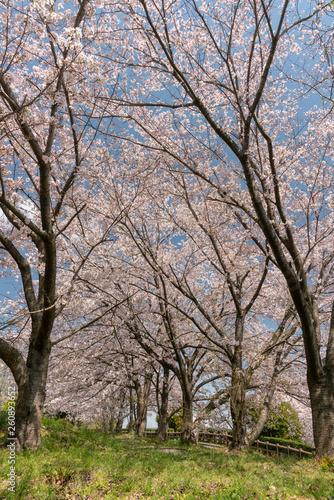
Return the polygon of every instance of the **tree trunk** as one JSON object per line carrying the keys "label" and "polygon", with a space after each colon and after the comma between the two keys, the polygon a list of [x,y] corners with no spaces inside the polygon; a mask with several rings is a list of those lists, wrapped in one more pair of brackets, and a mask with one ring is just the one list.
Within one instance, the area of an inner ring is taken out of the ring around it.
{"label": "tree trunk", "polygon": [[275,392],[277,383],[277,379],[280,373],[281,362],[282,354],[282,348],[276,354],[275,364],[270,383],[268,388],[267,393],[264,399],[258,420],[249,431],[246,438],[247,445],[249,448],[260,435],[267,420],[268,419],[272,402]]}
{"label": "tree trunk", "polygon": [[116,408],[112,407],[110,412],[108,425],[110,434],[114,434],[115,428],[115,409]]}
{"label": "tree trunk", "polygon": [[47,375],[50,352],[50,348],[46,348],[40,352],[36,349],[31,349],[27,360],[28,376],[24,384],[18,387],[18,396],[15,413],[15,425],[16,449],[19,450],[28,448],[35,449],[42,444],[40,433],[44,406]]}
{"label": "tree trunk", "polygon": [[122,432],[123,425],[124,419],[123,411],[120,411],[120,412],[117,419],[115,431],[118,434]]}
{"label": "tree trunk", "polygon": [[130,391],[129,402],[129,432],[133,432],[134,428],[134,404],[133,399],[132,388],[130,388],[129,393]]}
{"label": "tree trunk", "polygon": [[[304,261],[297,248],[291,228],[288,223],[284,235],[278,235],[272,221],[269,217],[260,197],[255,178],[256,166],[248,153],[243,152],[238,156],[244,171],[249,192],[263,232],[274,254],[278,267],[284,276],[301,323],[307,367],[307,378],[312,411],[314,438],[317,455],[322,457],[328,452],[334,457],[334,430],[333,426],[334,418],[333,376],[334,370],[334,303],[333,305],[330,332],[327,347],[326,361],[324,365],[321,357],[319,341],[321,334],[318,320],[317,301],[309,291],[306,272],[304,268]],[[294,265],[287,258],[285,254],[286,249],[289,253]],[[285,215],[281,219],[284,223]]]}
{"label": "tree trunk", "polygon": [[193,410],[192,405],[193,407],[192,395],[188,394],[189,395],[183,395],[183,415],[181,431],[181,443],[186,444],[195,443],[196,441],[194,430],[193,421]]}
{"label": "tree trunk", "polygon": [[325,456],[334,457],[334,393],[333,374],[328,370],[323,381],[317,383],[313,378],[308,376],[308,386],[310,391],[310,395],[313,423],[313,433],[317,455],[321,457]]}
{"label": "tree trunk", "polygon": [[242,364],[242,343],[244,332],[245,313],[238,312],[236,316],[235,325],[235,339],[236,343],[233,356],[231,361],[232,369],[232,373],[230,397],[230,408],[233,426],[231,448],[237,449],[241,449],[246,446],[246,384]]}
{"label": "tree trunk", "polygon": [[141,388],[139,381],[136,386],[137,394],[137,415],[136,428],[136,432],[138,436],[143,436],[145,435],[147,420],[147,412],[148,402],[153,374],[146,375],[143,388]]}
{"label": "tree trunk", "polygon": [[157,436],[161,441],[165,441],[167,439],[168,431],[168,408],[169,386],[169,369],[164,367],[164,373],[162,389],[161,398],[161,404],[159,407],[159,403],[157,400],[159,418]]}
{"label": "tree trunk", "polygon": [[120,406],[117,420],[116,425],[116,430],[115,428],[116,433],[121,433],[122,431],[124,419],[124,405],[125,395],[123,390],[121,390],[120,393]]}
{"label": "tree trunk", "polygon": [[232,374],[232,386],[230,398],[230,403],[232,422],[233,423],[232,436],[231,448],[236,449],[242,449],[247,445],[246,440],[246,412],[245,389],[241,373],[238,377],[236,374]]}
{"label": "tree trunk", "polygon": [[107,433],[108,431],[108,425],[106,415],[104,414],[102,418],[102,429],[104,433]]}

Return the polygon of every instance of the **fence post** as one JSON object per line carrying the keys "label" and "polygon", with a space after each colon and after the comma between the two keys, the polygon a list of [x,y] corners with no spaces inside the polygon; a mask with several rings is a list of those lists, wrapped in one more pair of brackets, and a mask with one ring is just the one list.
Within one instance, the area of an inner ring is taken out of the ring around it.
{"label": "fence post", "polygon": [[289,445],[287,446],[288,452],[288,456],[290,456],[290,449]]}
{"label": "fence post", "polygon": [[279,456],[279,452],[278,443],[276,443],[276,450],[277,458]]}
{"label": "fence post", "polygon": [[266,451],[267,455],[269,455],[269,451],[268,440],[266,443]]}

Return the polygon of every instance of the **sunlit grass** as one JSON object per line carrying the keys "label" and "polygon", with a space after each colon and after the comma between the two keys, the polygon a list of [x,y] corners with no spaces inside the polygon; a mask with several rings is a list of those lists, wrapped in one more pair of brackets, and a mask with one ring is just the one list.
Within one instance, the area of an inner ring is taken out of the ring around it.
{"label": "sunlit grass", "polygon": [[52,500],[73,499],[128,499],[167,500],[280,499],[302,498],[330,500],[334,499],[334,473],[315,459],[276,458],[263,455],[256,452],[227,452],[226,447],[210,449],[199,446],[183,446],[174,440],[162,444],[151,438],[143,439],[131,436],[110,437],[97,430],[78,428],[63,420],[45,419],[44,447],[35,452],[27,451],[17,454],[16,461],[17,484],[15,494],[7,491],[8,453],[6,449],[0,452],[2,469],[0,484],[0,499]]}

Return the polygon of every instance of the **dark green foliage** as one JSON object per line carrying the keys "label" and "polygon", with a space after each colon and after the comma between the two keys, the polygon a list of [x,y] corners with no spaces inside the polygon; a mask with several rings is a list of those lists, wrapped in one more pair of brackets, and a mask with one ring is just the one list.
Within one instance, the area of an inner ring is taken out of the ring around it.
{"label": "dark green foliage", "polygon": [[181,432],[183,418],[183,414],[182,411],[180,411],[172,416],[169,420],[168,427],[169,425],[169,429],[175,432]]}
{"label": "dark green foliage", "polygon": [[60,411],[58,412],[54,415],[54,418],[64,419],[68,419],[69,415],[67,412]]}

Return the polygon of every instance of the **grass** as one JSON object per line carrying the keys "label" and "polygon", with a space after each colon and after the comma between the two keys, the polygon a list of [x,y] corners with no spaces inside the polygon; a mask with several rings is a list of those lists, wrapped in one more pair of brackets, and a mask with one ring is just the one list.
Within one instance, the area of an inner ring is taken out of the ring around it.
{"label": "grass", "polygon": [[201,446],[183,446],[174,440],[161,444],[151,438],[138,438],[131,435],[112,437],[97,430],[76,427],[64,420],[44,419],[44,446],[36,452],[28,450],[16,455],[16,492],[12,493],[7,490],[8,450],[0,450],[1,469],[0,484],[0,499],[49,500],[109,499],[130,500],[140,499],[151,500],[192,500],[291,499],[334,499],[334,466],[330,460],[321,462],[314,459],[277,458],[265,456],[254,451],[236,452],[227,452],[226,448],[207,449]]}

